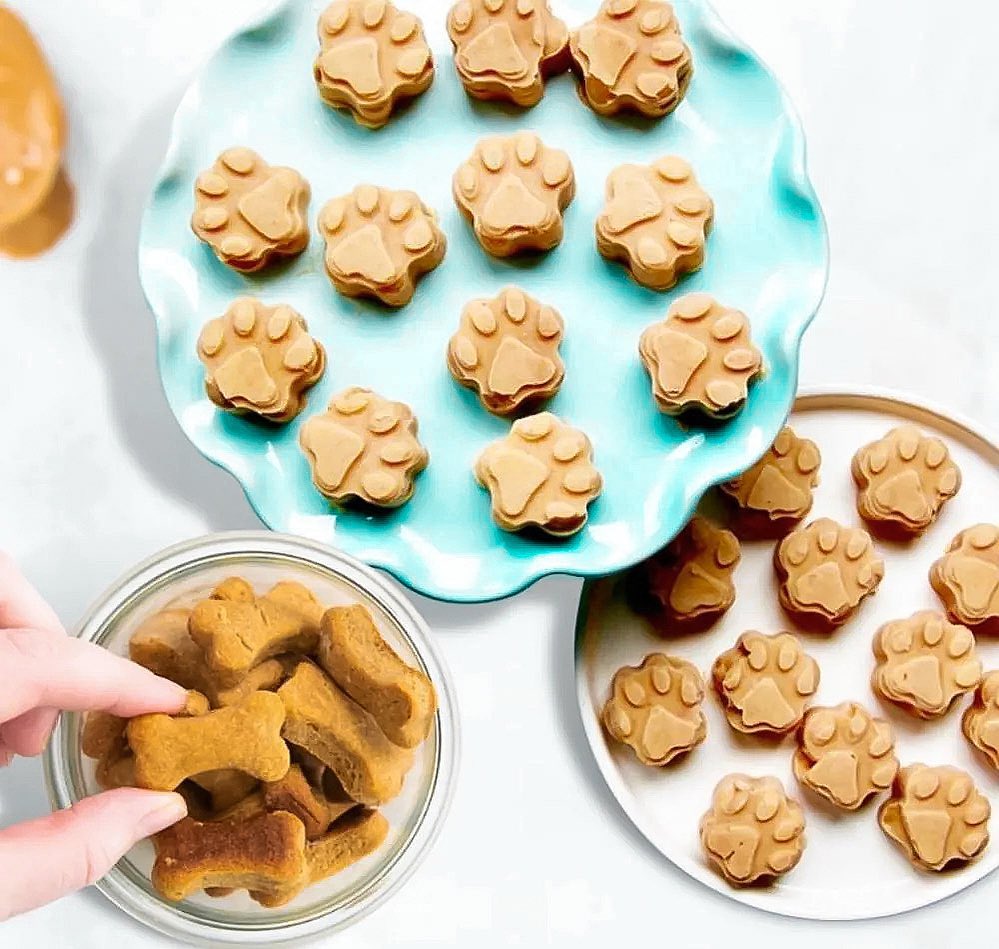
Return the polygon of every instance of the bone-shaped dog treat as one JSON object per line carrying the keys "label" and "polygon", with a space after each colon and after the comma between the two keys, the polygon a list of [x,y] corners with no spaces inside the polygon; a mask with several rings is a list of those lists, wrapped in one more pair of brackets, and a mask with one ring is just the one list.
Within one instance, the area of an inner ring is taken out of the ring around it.
{"label": "bone-shaped dog treat", "polygon": [[231,768],[207,772],[192,776],[191,781],[210,795],[212,812],[217,815],[227,812],[254,792],[258,783],[257,779],[242,771]]}
{"label": "bone-shaped dog treat", "polygon": [[336,812],[331,813],[331,808],[323,793],[310,785],[299,765],[293,764],[286,775],[278,781],[263,784],[263,806],[269,811],[286,811],[299,817],[306,829],[306,839],[313,840],[325,833],[332,821],[355,805],[355,801],[341,805]]}
{"label": "bone-shaped dog treat", "polygon": [[188,632],[189,609],[167,609],[153,615],[142,622],[133,634],[129,643],[129,658],[158,675],[170,679],[185,688],[199,691],[210,697],[214,697],[215,687],[207,669],[201,649],[191,638]]}

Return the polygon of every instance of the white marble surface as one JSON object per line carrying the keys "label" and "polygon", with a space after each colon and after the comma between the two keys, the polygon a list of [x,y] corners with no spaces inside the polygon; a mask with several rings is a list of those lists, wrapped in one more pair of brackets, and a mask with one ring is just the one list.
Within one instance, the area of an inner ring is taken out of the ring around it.
{"label": "white marble surface", "polygon": [[[189,76],[228,32],[266,0],[13,0],[44,40],[66,94],[73,133],[68,163],[80,193],[80,217],[72,233],[53,253],[33,263],[0,262],[0,390],[4,443],[0,504],[0,545],[14,554],[69,624],[122,569],[168,543],[206,531],[252,526],[256,520],[230,478],[201,459],[177,428],[157,385],[152,326],[135,277],[134,247],[140,208],[166,139],[170,115]],[[960,0],[943,9],[928,0],[752,0],[717,0],[720,13],[771,63],[800,109],[809,135],[812,174],[828,216],[834,263],[826,302],[804,345],[802,383],[892,386],[943,404],[999,429],[999,328],[993,293],[999,208],[999,90],[994,43],[999,17],[990,3]],[[763,946],[795,940],[813,947],[954,946],[994,941],[994,879],[941,905],[900,918],[851,926],[808,924],[754,913],[693,883],[665,863],[624,820],[588,756],[574,702],[571,641],[578,582],[555,577],[507,603],[455,608],[421,600],[458,682],[465,736],[463,769],[449,824],[425,865],[391,904],[338,938],[337,946],[601,946],[648,933],[680,946]],[[0,926],[0,946],[147,947],[166,945],[89,891]],[[0,774],[0,823],[36,816],[47,809],[38,762],[22,761]],[[426,16],[440,15],[444,2],[422,0]]]}

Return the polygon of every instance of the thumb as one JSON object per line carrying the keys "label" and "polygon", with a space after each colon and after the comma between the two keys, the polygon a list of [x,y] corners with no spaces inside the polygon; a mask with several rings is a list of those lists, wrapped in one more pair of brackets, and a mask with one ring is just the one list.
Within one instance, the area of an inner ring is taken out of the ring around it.
{"label": "thumb", "polygon": [[131,788],[119,788],[84,799],[71,807],[42,818],[22,823],[0,831],[0,922],[11,916],[42,905],[95,882],[106,874],[136,842],[169,826],[185,816],[186,804],[180,795],[170,792],[157,792]]}

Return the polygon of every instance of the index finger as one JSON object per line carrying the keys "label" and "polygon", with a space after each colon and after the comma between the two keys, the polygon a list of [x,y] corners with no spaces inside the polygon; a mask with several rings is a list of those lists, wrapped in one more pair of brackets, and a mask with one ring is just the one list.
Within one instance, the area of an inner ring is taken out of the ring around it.
{"label": "index finger", "polygon": [[64,629],[56,614],[24,576],[13,559],[7,554],[0,552],[0,629],[34,628],[63,633]]}

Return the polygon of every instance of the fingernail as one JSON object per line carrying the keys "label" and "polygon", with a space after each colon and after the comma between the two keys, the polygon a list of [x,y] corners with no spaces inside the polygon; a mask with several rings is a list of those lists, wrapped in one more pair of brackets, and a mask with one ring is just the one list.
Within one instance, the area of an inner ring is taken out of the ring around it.
{"label": "fingernail", "polygon": [[172,792],[147,792],[156,798],[151,804],[150,810],[138,821],[137,830],[140,836],[148,837],[170,826],[185,817],[187,813],[186,803],[180,795]]}

